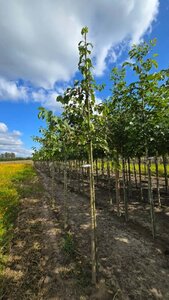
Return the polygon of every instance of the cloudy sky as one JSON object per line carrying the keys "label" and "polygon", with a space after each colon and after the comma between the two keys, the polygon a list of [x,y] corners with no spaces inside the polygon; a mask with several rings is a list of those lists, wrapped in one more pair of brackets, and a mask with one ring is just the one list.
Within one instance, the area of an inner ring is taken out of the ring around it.
{"label": "cloudy sky", "polygon": [[93,55],[95,63],[95,75],[98,82],[108,83],[110,69],[115,65],[127,59],[127,51],[132,43],[137,43],[143,39],[148,40],[157,36],[158,43],[156,49],[159,54],[159,68],[168,67],[169,27],[169,0],[72,0],[0,0],[0,124],[0,152],[11,151],[23,156],[30,154],[33,143],[31,136],[37,135],[41,122],[37,119],[38,107],[42,105],[53,110],[57,115],[62,109],[54,99],[75,79],[77,74],[78,54],[77,44],[81,39],[81,29],[84,25],[89,27],[89,40],[94,44]]}

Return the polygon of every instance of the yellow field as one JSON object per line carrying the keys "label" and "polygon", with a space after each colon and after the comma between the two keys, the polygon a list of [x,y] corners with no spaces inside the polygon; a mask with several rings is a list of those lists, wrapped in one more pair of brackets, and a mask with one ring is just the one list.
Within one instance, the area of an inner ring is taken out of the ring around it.
{"label": "yellow field", "polygon": [[19,194],[17,190],[17,183],[21,181],[32,172],[33,168],[29,163],[22,162],[16,163],[18,162],[9,162],[7,163],[0,163],[0,261],[2,258],[2,254],[4,250],[7,246],[9,242],[12,231],[13,225],[17,215],[18,206],[19,202]]}

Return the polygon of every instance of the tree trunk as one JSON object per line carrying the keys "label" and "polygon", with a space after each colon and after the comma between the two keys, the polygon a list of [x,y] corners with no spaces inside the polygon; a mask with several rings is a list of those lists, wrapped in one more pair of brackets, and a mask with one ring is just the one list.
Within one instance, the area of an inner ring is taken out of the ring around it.
{"label": "tree trunk", "polygon": [[115,185],[116,199],[117,211],[117,215],[119,216],[121,215],[120,210],[120,186],[119,171],[119,157],[117,153],[116,157],[115,168]]}
{"label": "tree trunk", "polygon": [[122,169],[123,173],[122,171],[123,175],[123,196],[124,200],[125,214],[125,219],[127,223],[128,219],[128,203],[126,191],[126,183],[125,168],[125,160],[123,157],[122,161],[122,165],[123,171]]}
{"label": "tree trunk", "polygon": [[134,174],[136,189],[138,187],[137,180],[137,175],[136,171],[135,158],[133,161],[133,166]]}
{"label": "tree trunk", "polygon": [[[96,224],[96,215],[95,198],[95,194],[94,175],[93,154],[93,148],[91,136],[92,136],[91,123],[91,114],[90,116],[92,109],[90,99],[91,94],[90,96],[91,85],[88,73],[89,70],[87,66],[87,51],[85,51],[85,56],[84,54],[86,67],[85,76],[84,81],[85,79],[85,93],[86,97],[85,102],[85,106],[87,118],[88,128],[88,158],[90,167],[89,168],[89,177],[90,197],[91,221],[91,251],[92,271],[92,282],[95,286],[96,285],[97,279],[97,249]],[[84,38],[85,50],[87,50],[86,32]]]}
{"label": "tree trunk", "polygon": [[[82,193],[85,194],[85,190],[84,179],[84,168],[82,167]],[[82,165],[83,167],[84,162],[82,159]]]}
{"label": "tree trunk", "polygon": [[167,169],[167,163],[166,156],[164,155],[162,156],[163,160],[164,173],[165,179],[165,188],[167,194],[168,191],[168,184]]}
{"label": "tree trunk", "polygon": [[102,179],[104,179],[104,158],[102,157],[101,161],[101,165],[102,175]]}
{"label": "tree trunk", "polygon": [[96,157],[96,180],[98,184],[98,159]]}
{"label": "tree trunk", "polygon": [[79,158],[77,167],[78,181],[78,191],[80,194],[81,190],[81,171],[80,164],[80,160]]}
{"label": "tree trunk", "polygon": [[147,166],[145,158],[144,159],[144,177],[146,181],[147,170]]}
{"label": "tree trunk", "polygon": [[140,199],[142,203],[143,200],[143,194],[142,183],[141,168],[141,159],[139,156],[138,161],[139,172],[139,176],[140,190]]}
{"label": "tree trunk", "polygon": [[95,284],[96,284],[97,263],[97,258],[96,239],[96,216],[95,197],[95,191],[94,180],[93,161],[93,154],[92,145],[92,141],[90,141],[89,146],[89,165],[90,163],[89,174],[90,192],[90,199],[91,217],[91,247],[92,265],[92,283]]}
{"label": "tree trunk", "polygon": [[111,184],[110,169],[110,162],[108,158],[107,163],[107,171],[108,183],[108,187],[109,201],[110,205],[112,205],[112,201],[111,188]]}
{"label": "tree trunk", "polygon": [[156,174],[156,178],[157,192],[158,206],[161,207],[161,201],[160,192],[159,177],[158,161],[158,155],[156,155],[155,160]]}
{"label": "tree trunk", "polygon": [[128,189],[129,199],[133,198],[132,197],[132,191],[131,176],[131,169],[130,162],[130,158],[128,158]]}
{"label": "tree trunk", "polygon": [[64,229],[66,229],[68,224],[67,223],[67,163],[68,162],[64,161]]}
{"label": "tree trunk", "polygon": [[54,178],[55,172],[54,167],[54,163],[52,160],[49,164],[50,171],[51,177],[51,198],[52,208],[56,207],[55,206],[54,191]]}
{"label": "tree trunk", "polygon": [[155,237],[155,219],[154,208],[154,204],[152,192],[151,174],[151,158],[150,160],[147,156],[147,162],[148,178],[148,195],[150,206],[150,213],[151,219],[152,233],[154,239]]}

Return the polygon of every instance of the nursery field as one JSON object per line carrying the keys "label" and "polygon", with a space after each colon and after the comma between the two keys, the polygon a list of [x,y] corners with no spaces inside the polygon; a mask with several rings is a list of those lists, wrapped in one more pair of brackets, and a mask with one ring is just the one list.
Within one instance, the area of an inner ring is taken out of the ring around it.
{"label": "nursery field", "polygon": [[[169,209],[168,194],[165,190],[165,180],[161,182],[161,208],[156,201],[155,209],[157,232],[154,240],[151,231],[150,206],[146,197],[141,203],[138,190],[135,185],[135,177],[133,172],[131,176],[133,185],[132,195],[128,200],[128,210],[129,220],[125,221],[125,213],[123,193],[122,172],[120,171],[121,188],[120,193],[120,216],[117,215],[117,211],[115,191],[115,179],[111,168],[110,177],[112,204],[109,200],[109,180],[106,173],[107,168],[104,162],[104,177],[102,173],[101,161],[98,165],[98,174],[94,168],[96,196],[97,232],[97,258],[98,262],[97,273],[97,285],[93,285],[91,281],[91,262],[90,258],[91,246],[91,225],[89,191],[89,176],[87,169],[79,168],[79,163],[73,161],[67,165],[67,181],[66,204],[64,189],[64,173],[65,165],[57,162],[35,162],[35,166],[22,164],[11,164],[1,165],[1,176],[6,187],[8,186],[15,191],[16,199],[11,202],[11,209],[16,212],[10,224],[11,232],[9,244],[1,271],[1,288],[0,299],[22,300],[27,299],[78,299],[114,299],[118,300],[143,299],[169,299],[169,289],[168,285],[169,271],[169,241],[168,234],[169,226],[168,221]],[[146,174],[141,174],[144,182]],[[148,191],[145,186],[144,195]],[[67,226],[65,227],[65,212]]]}
{"label": "nursery field", "polygon": [[[146,196],[147,190],[146,185],[144,188],[144,201],[140,202],[139,191],[134,185],[135,176],[133,176],[133,188],[132,195],[128,201],[128,221],[125,220],[125,213],[123,189],[122,174],[120,174],[120,179],[122,187],[120,191],[120,216],[117,216],[115,189],[113,174],[111,174],[111,188],[112,204],[109,200],[108,178],[105,171],[103,178],[101,167],[98,170],[98,178],[95,170],[96,207],[97,223],[97,257],[98,261],[97,278],[97,284],[95,288],[91,285],[91,263],[90,259],[91,243],[90,239],[91,235],[91,224],[89,194],[90,196],[89,181],[89,175],[87,171],[79,167],[79,163],[75,162],[67,165],[67,193],[65,196],[64,185],[65,176],[64,175],[65,165],[57,162],[36,162],[35,164],[44,186],[46,192],[52,201],[53,213],[57,223],[62,223],[61,240],[64,236],[64,244],[65,258],[59,262],[62,266],[57,272],[67,281],[66,287],[69,291],[70,287],[75,291],[70,293],[70,299],[83,299],[169,299],[169,293],[168,281],[169,275],[169,240],[168,236],[169,224],[169,205],[168,194],[165,190],[165,184],[162,179],[162,190],[161,197],[162,205],[160,208],[157,201],[154,208],[156,219],[156,238],[153,240],[151,229],[150,205]],[[56,289],[52,284],[55,268],[53,264],[50,271],[51,281],[50,285],[51,289],[51,295],[57,295]],[[64,228],[65,216],[66,216],[67,229]],[[77,282],[80,283],[80,292],[77,286]],[[145,182],[145,176],[143,173],[143,178]]]}
{"label": "nursery field", "polygon": [[[105,208],[113,213],[114,218],[117,217],[128,224],[138,225],[146,232],[155,239],[164,240],[164,248],[169,248],[169,241],[168,236],[169,224],[168,220],[169,216],[169,202],[168,169],[168,165],[159,164],[155,169],[153,164],[151,166],[151,174],[150,178],[151,184],[151,188],[149,192],[147,166],[143,165],[143,169],[139,168],[135,159],[133,167],[133,160],[130,161],[130,167],[126,163],[124,168],[120,167],[118,173],[118,179],[115,172],[116,168],[108,162],[96,160],[94,163],[94,177],[96,197],[96,208],[99,207],[101,209]],[[35,166],[51,178],[51,185],[57,182],[64,185],[63,198],[64,196],[65,215],[67,208],[67,198],[66,194],[67,190],[77,193],[88,199],[90,195],[90,181],[89,170],[85,166],[88,164],[84,161],[79,161],[68,161],[67,164],[60,162],[35,162]],[[152,204],[149,200],[149,193],[151,191]],[[153,224],[152,222],[151,214],[153,208]],[[52,193],[51,198],[55,197]]]}
{"label": "nursery field", "polygon": [[[4,196],[4,202],[1,214],[4,220],[2,230],[3,239],[13,223],[13,215],[20,201],[17,220],[14,227],[14,234],[10,244],[10,255],[2,273],[3,281],[2,295],[0,299],[7,300],[45,299],[72,300],[153,300],[161,299],[169,300],[169,147],[169,92],[169,69],[155,70],[158,66],[153,48],[157,44],[155,40],[132,46],[128,53],[130,60],[117,67],[113,68],[109,75],[111,88],[107,99],[98,104],[95,97],[105,88],[105,84],[99,84],[95,81],[91,54],[92,45],[88,40],[88,28],[84,27],[81,32],[82,38],[78,45],[79,55],[78,69],[80,73],[79,80],[75,80],[73,85],[68,87],[56,99],[63,109],[59,116],[44,107],[40,107],[38,117],[45,122],[45,126],[39,128],[40,135],[32,138],[41,145],[34,149],[33,158],[34,166],[28,165],[11,176],[9,182],[9,189],[17,189],[11,191],[11,198]],[[4,164],[2,168],[8,168],[7,174],[13,168]],[[127,79],[128,74],[132,73],[133,82]]]}

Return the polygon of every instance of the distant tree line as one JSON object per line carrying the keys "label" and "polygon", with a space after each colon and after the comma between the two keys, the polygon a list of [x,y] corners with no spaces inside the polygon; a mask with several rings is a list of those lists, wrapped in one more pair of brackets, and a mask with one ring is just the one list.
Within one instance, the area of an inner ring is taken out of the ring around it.
{"label": "distant tree line", "polygon": [[3,159],[5,160],[8,159],[15,159],[16,156],[15,153],[11,152],[4,152],[6,153],[1,153],[0,155],[0,159],[4,160]]}
{"label": "distant tree line", "polygon": [[4,152],[6,153],[1,153],[0,156],[0,161],[4,161],[19,160],[31,160],[31,157],[16,157],[15,153],[11,152]]}

